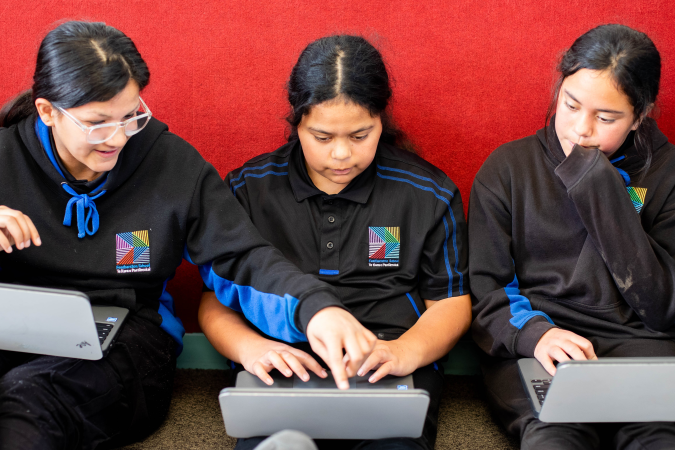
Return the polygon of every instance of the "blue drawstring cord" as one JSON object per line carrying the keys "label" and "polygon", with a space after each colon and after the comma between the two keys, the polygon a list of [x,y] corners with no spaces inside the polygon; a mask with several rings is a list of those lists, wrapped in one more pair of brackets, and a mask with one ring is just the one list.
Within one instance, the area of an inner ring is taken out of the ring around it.
{"label": "blue drawstring cord", "polygon": [[[630,185],[631,182],[630,177],[625,171],[617,167],[614,167],[622,177],[624,180],[626,186]],[[625,155],[609,161],[611,162],[609,163],[613,164],[624,159],[625,159]]]}
{"label": "blue drawstring cord", "polygon": [[[77,194],[71,187],[62,182],[62,188],[72,196],[67,205],[63,223],[66,226],[71,226],[72,208],[74,203],[76,206],[78,231],[78,238],[82,238],[86,235],[93,235],[98,231],[99,225],[99,215],[94,200],[106,193],[106,189],[94,196],[90,196],[87,194]],[[85,219],[85,208],[87,211]],[[88,227],[91,221],[91,228]]]}
{"label": "blue drawstring cord", "polygon": [[[93,235],[99,230],[99,215],[94,200],[106,193],[106,189],[93,196],[86,194],[79,194],[64,181],[60,186],[73,197],[67,203],[63,225],[71,227],[73,203],[76,207],[78,231],[78,238],[82,238],[86,235]],[[50,161],[54,167],[64,179],[65,177],[56,160],[51,144],[49,128],[38,116],[35,126],[36,133],[45,150]],[[106,183],[108,177],[95,189],[90,194],[94,194],[99,191]]]}

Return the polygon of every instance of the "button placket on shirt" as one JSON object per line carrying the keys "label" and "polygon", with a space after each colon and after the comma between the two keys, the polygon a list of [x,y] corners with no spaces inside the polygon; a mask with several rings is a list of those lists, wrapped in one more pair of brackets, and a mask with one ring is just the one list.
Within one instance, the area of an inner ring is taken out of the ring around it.
{"label": "button placket on shirt", "polygon": [[320,270],[326,270],[335,271],[339,270],[340,231],[340,216],[339,211],[341,202],[334,200],[324,199],[322,205],[321,251],[320,264]]}

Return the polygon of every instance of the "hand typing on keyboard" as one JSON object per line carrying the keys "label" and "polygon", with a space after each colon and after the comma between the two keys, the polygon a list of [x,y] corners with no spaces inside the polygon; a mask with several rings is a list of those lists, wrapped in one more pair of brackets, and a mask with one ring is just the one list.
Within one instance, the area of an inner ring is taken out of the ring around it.
{"label": "hand typing on keyboard", "polygon": [[534,356],[542,365],[547,372],[553,376],[556,372],[556,368],[553,361],[561,362],[571,360],[588,360],[597,359],[591,342],[575,333],[557,328],[553,328],[544,333],[535,347]]}

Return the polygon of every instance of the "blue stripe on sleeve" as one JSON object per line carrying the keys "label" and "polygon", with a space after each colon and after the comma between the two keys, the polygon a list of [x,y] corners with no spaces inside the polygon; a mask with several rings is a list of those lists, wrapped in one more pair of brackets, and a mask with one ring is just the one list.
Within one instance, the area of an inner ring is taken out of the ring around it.
{"label": "blue stripe on sleeve", "polygon": [[185,245],[183,253],[183,259],[184,259],[190,263],[190,264],[195,265],[195,264],[192,260],[188,252],[187,245]]}
{"label": "blue stripe on sleeve", "polygon": [[410,294],[408,293],[406,293],[406,295],[410,301],[419,319],[420,316],[421,318],[421,315],[417,306],[414,300]]}
{"label": "blue stripe on sleeve", "polygon": [[542,311],[533,310],[530,301],[524,296],[520,295],[519,284],[516,276],[514,275],[513,281],[507,285],[504,289],[509,301],[512,318],[508,321],[517,328],[520,329],[531,319],[536,316],[543,316],[549,323],[554,324],[550,317]]}
{"label": "blue stripe on sleeve", "polygon": [[307,341],[305,335],[296,328],[294,320],[296,310],[299,304],[299,300],[286,293],[283,297],[277,295],[261,292],[250,286],[241,286],[219,276],[213,271],[211,263],[199,267],[199,271],[207,287],[215,292],[218,299],[222,304],[236,311],[243,313],[247,319],[263,332],[269,336],[291,343]]}
{"label": "blue stripe on sleeve", "polygon": [[178,345],[177,350],[177,355],[181,354],[183,347],[183,337],[185,333],[184,327],[180,319],[175,316],[174,307],[174,301],[171,295],[166,290],[168,279],[164,282],[162,294],[159,298],[160,303],[159,305],[158,312],[162,318],[162,322],[160,327],[176,341]]}
{"label": "blue stripe on sleeve", "polygon": [[339,275],[339,270],[332,270],[320,269],[319,274],[322,275]]}
{"label": "blue stripe on sleeve", "polygon": [[[410,301],[419,319],[421,316],[421,315],[417,306],[414,300],[410,294],[408,293],[406,293],[406,295]],[[439,370],[439,368],[436,362],[434,362],[433,365],[435,370]]]}
{"label": "blue stripe on sleeve", "polygon": [[[384,179],[403,182],[407,183],[419,189],[430,192],[437,198],[446,204],[453,224],[452,235],[452,239],[455,258],[455,271],[459,277],[459,289],[460,295],[463,295],[463,274],[458,271],[458,265],[459,259],[456,241],[456,223],[453,212],[451,208],[450,201],[446,198],[438,194],[433,188],[420,185],[410,180],[384,175],[377,171],[377,176]],[[449,290],[451,293],[453,276],[448,264],[446,267],[448,271],[449,281]],[[447,227],[447,222],[443,216],[444,223]]]}

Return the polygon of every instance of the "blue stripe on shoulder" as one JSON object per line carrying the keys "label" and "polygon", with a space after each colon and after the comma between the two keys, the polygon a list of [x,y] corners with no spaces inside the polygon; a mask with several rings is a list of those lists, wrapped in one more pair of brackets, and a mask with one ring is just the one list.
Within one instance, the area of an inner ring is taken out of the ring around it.
{"label": "blue stripe on shoulder", "polygon": [[536,316],[543,316],[546,320],[552,324],[554,324],[550,317],[542,311],[533,310],[530,301],[524,296],[520,295],[519,284],[515,274],[513,281],[504,288],[506,294],[509,300],[510,310],[512,317],[509,321],[512,325],[521,330],[525,324],[531,319]]}
{"label": "blue stripe on shoulder", "polygon": [[263,169],[270,166],[279,167],[283,167],[288,166],[288,162],[280,164],[276,163],[270,163],[260,166],[244,168],[240,173],[239,177],[238,177],[234,179],[230,180],[230,185],[243,177],[245,172],[254,170],[258,170]]}
{"label": "blue stripe on shoulder", "polygon": [[448,194],[452,197],[454,197],[453,193],[448,190],[443,188],[434,181],[433,179],[415,174],[411,172],[400,169],[383,166],[377,165],[378,169],[391,171],[406,174],[415,178],[430,182],[438,189]]}
{"label": "blue stripe on shoulder", "polygon": [[177,355],[181,354],[183,347],[183,337],[185,333],[185,330],[181,320],[175,316],[174,307],[174,301],[171,295],[166,290],[168,279],[164,282],[162,294],[159,298],[159,305],[158,312],[162,318],[161,328],[177,342]]}
{"label": "blue stripe on shoulder", "polygon": [[250,286],[241,286],[219,276],[213,271],[211,262],[208,264],[199,266],[199,271],[207,287],[215,292],[218,299],[222,304],[238,312],[242,312],[250,322],[267,335],[290,343],[307,341],[306,336],[296,328],[294,320],[296,310],[299,304],[299,300],[286,293],[283,297],[273,294],[261,292]]}
{"label": "blue stripe on shoulder", "polygon": [[[459,291],[460,295],[463,295],[463,274],[458,271],[458,267],[459,259],[456,240],[456,223],[453,212],[451,208],[450,202],[447,198],[440,195],[431,187],[420,185],[410,180],[406,179],[384,175],[379,172],[376,173],[378,177],[385,179],[407,183],[419,189],[430,192],[437,198],[446,204],[453,224],[452,237],[453,247],[455,255],[455,265],[454,269],[459,277]],[[448,257],[447,251],[444,254],[449,280],[449,292],[452,292],[452,286],[453,276]],[[447,222],[443,216],[444,223],[447,228]],[[444,247],[447,249],[447,245]]]}
{"label": "blue stripe on shoulder", "polygon": [[244,185],[246,181],[246,178],[250,177],[257,178],[262,178],[268,175],[282,176],[287,175],[288,175],[288,172],[282,172],[268,171],[260,174],[248,173],[243,175],[244,177],[244,181],[232,187],[232,190],[233,194],[236,194],[236,190],[240,187]]}

